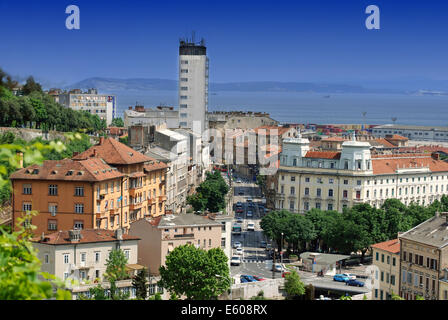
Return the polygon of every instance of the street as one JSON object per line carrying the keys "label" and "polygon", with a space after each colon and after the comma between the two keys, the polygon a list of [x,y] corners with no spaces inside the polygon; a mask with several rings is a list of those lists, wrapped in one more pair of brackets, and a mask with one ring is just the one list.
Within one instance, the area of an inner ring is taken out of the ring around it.
{"label": "street", "polygon": [[[241,234],[232,234],[232,247],[234,242],[238,241],[242,244],[243,252],[241,256],[242,262],[239,266],[231,266],[231,277],[238,279],[240,275],[252,275],[267,279],[282,278],[282,272],[272,272],[272,265],[273,261],[267,255],[266,249],[261,247],[261,241],[270,242],[263,234],[260,224],[261,219],[265,213],[264,210],[259,208],[258,203],[262,202],[261,192],[258,186],[253,182],[242,178],[242,182],[236,182],[240,179],[238,178],[233,182],[234,190],[234,210],[236,210],[236,203],[241,202],[243,212],[238,213],[235,211],[234,220],[232,224],[237,223],[238,218],[242,219],[242,227]],[[338,282],[334,281],[332,276],[319,277],[315,274],[297,270],[302,281],[306,284],[312,283],[316,288],[351,293],[363,293],[368,292],[368,288],[351,287],[342,282]],[[247,226],[252,221],[255,225],[254,231],[247,230]],[[232,248],[232,256],[236,254],[236,249]],[[252,200],[253,206],[249,205],[248,200]],[[252,211],[252,216],[249,215]]]}

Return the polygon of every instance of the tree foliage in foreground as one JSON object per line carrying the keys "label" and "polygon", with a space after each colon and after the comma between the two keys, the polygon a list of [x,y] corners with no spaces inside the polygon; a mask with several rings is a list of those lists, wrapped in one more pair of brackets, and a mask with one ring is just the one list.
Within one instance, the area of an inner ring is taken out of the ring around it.
{"label": "tree foliage in foreground", "polygon": [[161,266],[159,270],[160,271],[161,279],[158,284],[177,296],[185,296],[189,299],[201,300],[216,299],[220,295],[230,288],[230,277],[229,272],[228,259],[224,252],[221,248],[213,248],[207,251],[196,247],[192,245],[184,245],[175,248],[172,252],[169,253],[166,259],[165,266]]}

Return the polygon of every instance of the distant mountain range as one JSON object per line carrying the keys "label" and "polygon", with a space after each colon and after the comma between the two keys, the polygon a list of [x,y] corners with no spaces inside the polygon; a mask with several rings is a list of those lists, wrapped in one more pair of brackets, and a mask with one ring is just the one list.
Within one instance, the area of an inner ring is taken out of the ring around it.
{"label": "distant mountain range", "polygon": [[[229,91],[260,92],[305,92],[328,93],[399,93],[403,91],[399,90],[374,88],[367,88],[362,86],[332,83],[285,82],[266,81],[255,81],[251,82],[210,83],[210,92]],[[102,78],[96,77],[86,79],[65,87],[65,89],[77,88],[81,89],[96,88],[102,92],[107,92],[111,93],[119,91],[125,91],[132,90],[141,91],[164,90],[178,90],[178,81],[174,80],[146,78],[123,79],[111,78]]]}
{"label": "distant mountain range", "polygon": [[[390,93],[413,94],[422,95],[420,94],[448,95],[448,81],[438,80],[416,79],[394,79],[396,80],[356,81],[360,84],[329,83],[262,81],[218,83],[210,83],[210,92],[230,91],[253,92],[293,92],[316,93],[374,93],[385,94]],[[161,90],[176,91],[178,88],[178,81],[166,79],[148,78],[135,78],[127,79],[92,77],[64,87],[64,89],[70,89],[77,88],[81,89],[96,88],[101,92],[108,93],[114,93],[122,91],[154,91]]]}

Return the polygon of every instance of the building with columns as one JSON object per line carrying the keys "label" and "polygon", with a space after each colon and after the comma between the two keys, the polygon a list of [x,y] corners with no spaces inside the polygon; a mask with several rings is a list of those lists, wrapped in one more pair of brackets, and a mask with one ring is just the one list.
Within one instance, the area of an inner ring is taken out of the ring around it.
{"label": "building with columns", "polygon": [[270,199],[275,205],[275,209],[286,209],[292,212],[303,213],[313,208],[342,211],[344,207],[349,207],[359,203],[368,203],[375,207],[380,207],[387,198],[396,198],[407,205],[413,202],[423,205],[427,205],[440,198],[444,194],[448,194],[448,163],[440,160],[438,154],[405,153],[401,154],[373,154],[370,149],[371,145],[367,142],[357,141],[355,135],[351,141],[343,141],[340,151],[310,151],[309,140],[300,136],[297,138],[284,139],[279,166],[274,180],[266,187],[272,190],[270,197],[275,199]]}

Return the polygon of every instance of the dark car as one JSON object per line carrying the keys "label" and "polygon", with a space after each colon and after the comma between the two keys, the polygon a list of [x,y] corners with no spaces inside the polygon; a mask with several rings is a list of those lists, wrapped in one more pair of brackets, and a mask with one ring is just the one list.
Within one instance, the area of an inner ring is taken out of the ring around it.
{"label": "dark car", "polygon": [[359,280],[354,279],[350,279],[346,281],[346,285],[352,286],[363,287],[364,287],[364,282],[359,281]]}
{"label": "dark car", "polygon": [[244,279],[248,282],[257,282],[257,281],[253,276],[249,275],[241,275],[240,278],[240,280]]}

